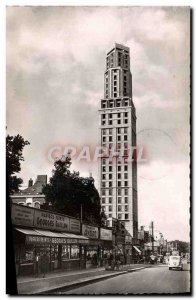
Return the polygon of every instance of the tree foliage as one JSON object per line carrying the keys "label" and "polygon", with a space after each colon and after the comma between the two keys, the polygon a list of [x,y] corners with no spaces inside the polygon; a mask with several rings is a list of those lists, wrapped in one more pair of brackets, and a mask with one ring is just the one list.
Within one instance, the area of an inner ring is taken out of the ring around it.
{"label": "tree foliage", "polygon": [[30,144],[29,142],[24,140],[22,136],[18,134],[19,135],[13,136],[7,135],[6,140],[6,169],[8,181],[8,184],[9,194],[11,194],[18,191],[20,186],[23,182],[22,179],[13,174],[18,173],[21,171],[21,162],[24,161],[23,152],[23,150],[25,146]]}
{"label": "tree foliage", "polygon": [[100,226],[105,216],[101,212],[100,198],[97,190],[94,185],[94,179],[91,177],[86,178],[80,177],[79,172],[74,171],[72,172],[70,171],[71,161],[70,157],[66,157],[62,157],[62,159],[55,161],[54,166],[53,174],[49,181],[49,183],[43,188],[43,192],[46,197],[46,203],[51,205],[54,210],[61,213],[79,218],[81,217],[81,210],[82,212],[82,220],[87,222],[96,224]]}

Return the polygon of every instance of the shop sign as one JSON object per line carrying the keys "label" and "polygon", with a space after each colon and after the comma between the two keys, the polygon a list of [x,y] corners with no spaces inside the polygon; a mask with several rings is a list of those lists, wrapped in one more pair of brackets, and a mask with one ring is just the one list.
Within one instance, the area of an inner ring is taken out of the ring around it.
{"label": "shop sign", "polygon": [[108,240],[112,241],[112,230],[104,229],[105,228],[100,228],[100,239],[103,240]]}
{"label": "shop sign", "polygon": [[70,232],[80,233],[80,221],[79,220],[70,218]]}
{"label": "shop sign", "polygon": [[39,210],[35,210],[34,222],[34,226],[38,228],[54,230],[63,231],[69,231],[69,218],[62,215],[60,215],[44,211]]}
{"label": "shop sign", "polygon": [[82,234],[87,237],[93,239],[98,239],[98,227],[91,226],[83,224],[82,227]]}
{"label": "shop sign", "polygon": [[33,226],[34,214],[34,209],[32,208],[26,207],[22,205],[14,204],[12,204],[12,213],[11,211],[12,223],[15,225],[20,225],[32,227]]}
{"label": "shop sign", "polygon": [[88,244],[89,242],[89,240],[78,239],[66,238],[53,238],[49,237],[39,236],[28,235],[27,237],[26,235],[26,243],[29,244]]}

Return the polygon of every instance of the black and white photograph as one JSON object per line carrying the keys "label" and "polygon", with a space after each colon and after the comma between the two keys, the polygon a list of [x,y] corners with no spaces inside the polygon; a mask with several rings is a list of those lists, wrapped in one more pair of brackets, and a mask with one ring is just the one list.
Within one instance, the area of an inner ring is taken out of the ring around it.
{"label": "black and white photograph", "polygon": [[192,260],[191,241],[191,81],[191,6],[86,6],[74,5],[54,6],[30,5],[7,5],[6,10],[6,189],[7,194],[6,205],[6,275],[7,295],[92,295],[190,295],[192,290],[191,283]]}

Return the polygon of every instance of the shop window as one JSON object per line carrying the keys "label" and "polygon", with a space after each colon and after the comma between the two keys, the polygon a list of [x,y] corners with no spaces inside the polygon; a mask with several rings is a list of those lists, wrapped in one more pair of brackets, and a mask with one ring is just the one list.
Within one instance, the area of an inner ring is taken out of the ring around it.
{"label": "shop window", "polygon": [[73,259],[78,259],[79,257],[79,246],[77,245],[72,245],[70,246],[71,248],[71,253],[70,258]]}

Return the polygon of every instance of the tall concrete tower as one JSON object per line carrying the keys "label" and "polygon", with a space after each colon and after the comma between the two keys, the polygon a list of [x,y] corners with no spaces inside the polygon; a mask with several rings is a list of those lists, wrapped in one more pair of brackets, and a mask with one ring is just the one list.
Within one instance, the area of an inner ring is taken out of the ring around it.
{"label": "tall concrete tower", "polygon": [[[100,159],[99,168],[99,189],[101,197],[102,208],[105,212],[108,218],[115,218],[124,222],[125,227],[133,238],[133,244],[137,243],[138,221],[137,186],[137,160],[129,161],[127,148],[136,146],[136,121],[135,108],[132,99],[132,76],[130,70],[130,63],[129,48],[115,42],[115,46],[107,53],[106,60],[106,70],[104,74],[104,97],[101,101],[101,107],[99,110],[99,134],[101,146],[109,149],[107,154]],[[121,157],[114,154],[118,152],[121,153]]]}

